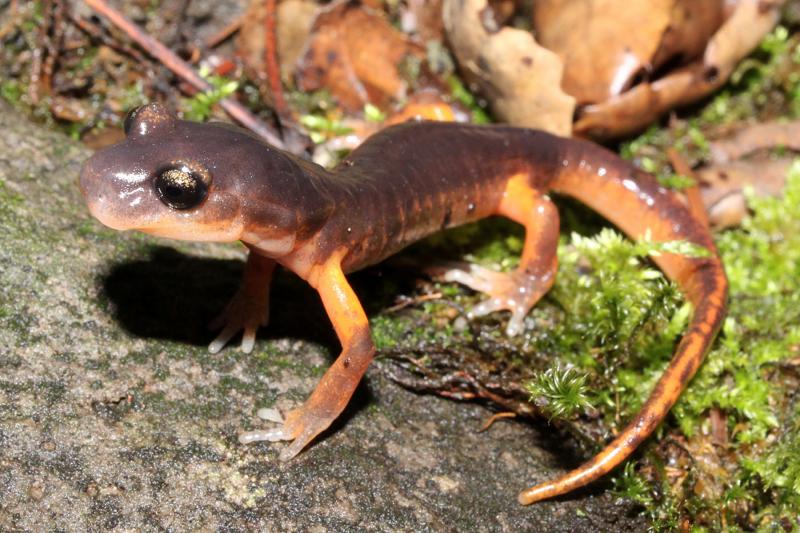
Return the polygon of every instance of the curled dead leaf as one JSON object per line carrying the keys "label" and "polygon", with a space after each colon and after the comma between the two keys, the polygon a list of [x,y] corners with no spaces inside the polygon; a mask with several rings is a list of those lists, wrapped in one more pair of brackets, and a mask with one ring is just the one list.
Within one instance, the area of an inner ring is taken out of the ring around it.
{"label": "curled dead leaf", "polygon": [[423,48],[392,27],[380,12],[355,2],[339,1],[322,10],[316,18],[304,52],[295,72],[298,88],[304,91],[327,89],[348,112],[358,112],[368,103],[384,108],[394,101],[402,99],[406,94],[408,85],[401,74],[401,64],[411,56],[421,60],[424,56]]}
{"label": "curled dead leaf", "polygon": [[729,138],[711,142],[710,149],[712,158],[715,163],[723,163],[741,158],[743,156],[761,149],[779,147],[800,151],[800,120],[791,122],[770,122],[752,125],[737,132]]}
{"label": "curled dead leaf", "polygon": [[605,102],[589,105],[580,110],[574,129],[576,135],[598,138],[613,138],[633,133],[655,120],[670,109],[694,102],[723,85],[729,78],[738,62],[752,51],[777,22],[783,0],[739,0],[735,9],[709,41],[702,58],[676,70],[652,82],[637,85],[627,92],[610,98]]}
{"label": "curled dead leaf", "polygon": [[478,88],[488,100],[497,118],[515,125],[542,129],[561,135],[570,135],[575,100],[561,89],[563,63],[555,53],[539,45],[530,32],[507,27],[499,28],[487,0],[445,0],[443,14],[446,32],[463,74],[469,84]]}
{"label": "curled dead leaf", "polygon": [[[281,67],[281,74],[284,79],[288,78],[301,54],[319,6],[311,0],[283,0],[278,3],[276,28],[278,55]],[[249,68],[258,73],[265,72],[265,2],[261,0],[252,0],[242,20],[242,25],[238,34],[236,43],[238,53]]]}
{"label": "curled dead leaf", "polygon": [[444,37],[444,30],[442,18],[442,0],[407,0],[406,7],[401,16],[401,24],[404,32],[416,34],[422,42],[427,42],[432,40],[439,41],[443,41]]}
{"label": "curled dead leaf", "polygon": [[533,5],[534,32],[541,44],[559,55],[566,65],[562,85],[566,92],[576,97],[579,105],[602,102],[631,88],[637,80],[647,80],[654,73],[666,65],[681,65],[701,55],[709,38],[722,23],[724,0],[654,0],[647,2],[631,2],[627,0],[538,0]]}
{"label": "curled dead leaf", "polygon": [[765,196],[778,196],[784,188],[786,176],[794,158],[772,158],[763,156],[754,158],[717,164],[701,168],[695,171],[701,186],[701,194],[709,216],[709,221],[713,227],[722,228],[738,225],[747,214],[747,207],[744,192],[745,187],[752,187],[756,195]]}
{"label": "curled dead leaf", "polygon": [[[538,41],[561,58],[564,63],[563,89],[576,98],[578,105],[603,101],[626,90],[636,73],[646,68],[655,53],[660,38],[669,24],[669,9],[674,0],[653,0],[649,2],[632,2],[625,0],[600,0],[575,2],[570,0],[544,0],[534,2],[534,32]],[[619,32],[620,27],[629,28],[629,31]]]}

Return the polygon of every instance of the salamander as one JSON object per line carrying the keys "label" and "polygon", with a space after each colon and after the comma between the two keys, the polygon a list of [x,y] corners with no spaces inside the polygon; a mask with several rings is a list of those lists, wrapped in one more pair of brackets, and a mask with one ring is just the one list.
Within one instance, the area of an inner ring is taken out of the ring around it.
{"label": "salamander", "polygon": [[217,353],[238,331],[243,331],[242,347],[246,353],[253,349],[256,330],[268,321],[269,284],[277,264],[293,272],[317,290],[343,349],[303,406],[289,412],[280,428],[243,434],[240,441],[291,441],[279,455],[285,460],[294,457],[332,423],[344,409],[376,352],[366,314],[345,275],[380,261],[428,234],[498,214],[522,225],[526,233],[519,268],[506,274],[474,266],[452,268],[443,274],[444,279],[462,284],[487,295],[469,314],[479,316],[498,311],[511,312],[506,331],[510,336],[521,332],[525,315],[550,288],[556,276],[559,214],[548,194],[572,196],[601,214],[634,240],[647,236],[655,242],[684,240],[711,251],[706,258],[664,252],[652,259],[693,305],[693,316],[671,360],[645,404],[622,431],[591,460],[560,477],[520,492],[519,500],[523,505],[564,494],[599,478],[626,459],[662,421],[701,364],[726,313],[728,282],[708,229],[677,194],[661,186],[656,179],[607,150],[588,141],[562,138],[540,131],[512,127],[413,121],[390,127],[371,137],[331,171],[268,145],[243,130],[225,124],[186,122],[156,102],[131,111],[125,122],[126,139],[95,154],[83,166],[79,183],[91,214],[108,227],[120,230],[137,230],[163,237],[197,241],[242,241],[249,251],[241,286],[216,322],[223,330],[208,348]]}

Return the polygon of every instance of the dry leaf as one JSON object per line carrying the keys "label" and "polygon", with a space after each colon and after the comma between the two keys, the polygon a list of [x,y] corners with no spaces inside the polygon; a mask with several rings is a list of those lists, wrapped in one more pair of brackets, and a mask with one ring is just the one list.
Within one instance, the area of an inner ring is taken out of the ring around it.
{"label": "dry leaf", "polygon": [[614,138],[633,133],[649,124],[669,110],[698,100],[724,84],[732,73],[737,63],[751,51],[777,22],[782,0],[739,0],[735,10],[710,40],[702,58],[665,76],[650,83],[643,83],[620,95],[601,103],[589,105],[580,110],[574,129],[576,135],[597,138]]}
{"label": "dry leaf", "polygon": [[[283,0],[278,3],[276,25],[276,33],[278,52],[278,57],[281,67],[281,74],[284,79],[288,78],[293,70],[295,64],[302,52],[314,19],[319,8],[317,4],[311,0]],[[236,43],[238,53],[243,59],[246,65],[255,72],[261,73],[265,72],[265,4],[263,0],[252,0],[245,15]]]}
{"label": "dry leaf", "polygon": [[537,44],[530,32],[506,27],[500,29],[486,0],[445,0],[443,15],[446,32],[463,74],[468,83],[479,88],[481,93],[488,99],[497,118],[515,125],[542,129],[561,135],[570,135],[575,100],[561,90],[563,64],[556,54]]}
{"label": "dry leaf", "polygon": [[702,55],[711,37],[720,27],[728,15],[725,8],[732,7],[733,2],[726,2],[722,0],[675,0],[670,17],[670,23],[663,34],[658,48],[651,61],[652,66],[651,70],[656,71],[669,66],[675,67],[688,63]]}
{"label": "dry leaf", "polygon": [[709,71],[715,70],[718,77],[727,80],[740,60],[750,53],[759,43],[766,34],[773,28],[780,18],[780,8],[785,0],[739,0],[736,8],[720,29],[710,40],[704,55],[704,64]]}
{"label": "dry leaf", "polygon": [[326,88],[348,112],[358,112],[369,102],[383,109],[392,102],[404,98],[408,87],[399,72],[402,62],[410,56],[424,58],[424,50],[390,25],[380,12],[356,3],[343,1],[335,3],[321,12],[317,17],[303,57],[295,73],[299,88],[305,92]]}
{"label": "dry leaf", "polygon": [[783,189],[787,173],[794,158],[777,158],[759,157],[750,159],[723,163],[701,168],[695,171],[701,186],[701,194],[709,216],[709,220],[714,227],[721,228],[738,225],[747,213],[747,206],[743,191],[746,186],[752,187],[757,195],[778,196]]}
{"label": "dry leaf", "polygon": [[675,0],[652,0],[647,2],[623,0],[541,0],[534,2],[534,32],[541,45],[555,52],[564,62],[563,90],[576,98],[578,105],[600,102],[627,90],[636,74],[648,68],[664,33],[669,24],[671,11]]}
{"label": "dry leaf", "polygon": [[711,155],[715,163],[723,163],[740,158],[745,155],[762,149],[779,147],[788,148],[800,152],[800,120],[791,122],[771,122],[756,124],[742,129],[729,138],[712,142],[710,146]]}
{"label": "dry leaf", "polygon": [[422,42],[427,42],[433,40],[442,42],[444,39],[444,28],[442,18],[442,0],[406,0],[407,7],[403,12],[401,18],[402,27],[405,32],[416,34]]}

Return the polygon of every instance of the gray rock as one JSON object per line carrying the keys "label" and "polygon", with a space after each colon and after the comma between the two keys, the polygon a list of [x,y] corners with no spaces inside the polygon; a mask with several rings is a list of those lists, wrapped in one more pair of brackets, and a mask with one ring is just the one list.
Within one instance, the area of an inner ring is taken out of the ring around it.
{"label": "gray rock", "polygon": [[647,524],[630,504],[619,502],[602,486],[562,500],[521,508],[515,494],[526,485],[553,476],[567,466],[552,451],[557,448],[546,429],[503,420],[484,433],[475,432],[491,412],[481,406],[416,395],[392,384],[375,364],[343,419],[321,440],[286,465],[276,460],[280,445],[243,446],[236,441],[239,430],[269,425],[254,416],[259,407],[276,407],[282,412],[302,402],[336,352],[336,343],[316,296],[290,275],[279,276],[273,299],[274,323],[259,340],[254,354],[246,355],[233,346],[212,357],[204,347],[213,335],[204,326],[235,289],[244,253],[240,246],[181,244],[107,230],[89,218],[75,184],[79,168],[89,151],[63,136],[31,124],[0,101],[0,335],[0,530],[137,530],[416,531],[617,531],[646,529]]}

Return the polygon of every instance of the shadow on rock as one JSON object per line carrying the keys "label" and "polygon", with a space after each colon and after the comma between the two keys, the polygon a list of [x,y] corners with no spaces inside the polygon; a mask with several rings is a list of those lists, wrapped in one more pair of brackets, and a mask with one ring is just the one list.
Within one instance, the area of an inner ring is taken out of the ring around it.
{"label": "shadow on rock", "polygon": [[[209,322],[220,313],[238,287],[244,267],[243,261],[190,256],[169,247],[152,246],[147,259],[124,262],[113,266],[102,281],[104,297],[109,300],[114,317],[127,331],[136,336],[171,340],[199,346],[207,345],[217,333],[208,329]],[[280,271],[272,285],[270,324],[259,330],[259,338],[295,338],[322,344],[335,353],[338,349],[338,342],[321,304],[314,291],[292,275]],[[239,342],[234,338],[232,344]]]}

